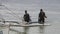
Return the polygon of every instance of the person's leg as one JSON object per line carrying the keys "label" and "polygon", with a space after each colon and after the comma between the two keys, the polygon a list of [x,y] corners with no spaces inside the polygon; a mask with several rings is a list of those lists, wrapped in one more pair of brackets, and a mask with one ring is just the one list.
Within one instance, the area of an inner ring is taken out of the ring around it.
{"label": "person's leg", "polygon": [[43,25],[45,21],[43,17],[42,21]]}
{"label": "person's leg", "polygon": [[40,19],[39,22],[41,24],[42,19]]}
{"label": "person's leg", "polygon": [[29,20],[26,20],[27,23],[25,24],[29,24]]}
{"label": "person's leg", "polygon": [[42,20],[38,19],[38,23],[42,22],[40,21]]}

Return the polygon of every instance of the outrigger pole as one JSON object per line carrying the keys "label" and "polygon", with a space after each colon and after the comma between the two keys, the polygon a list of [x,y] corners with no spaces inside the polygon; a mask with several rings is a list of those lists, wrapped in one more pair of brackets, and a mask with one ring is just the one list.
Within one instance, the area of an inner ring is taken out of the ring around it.
{"label": "outrigger pole", "polygon": [[[8,13],[19,19],[20,21],[21,18],[12,11],[9,9],[4,5],[0,5],[1,6],[5,7],[6,9],[10,11],[10,13]],[[3,21],[6,22],[14,22],[20,24],[18,22],[14,21]]]}

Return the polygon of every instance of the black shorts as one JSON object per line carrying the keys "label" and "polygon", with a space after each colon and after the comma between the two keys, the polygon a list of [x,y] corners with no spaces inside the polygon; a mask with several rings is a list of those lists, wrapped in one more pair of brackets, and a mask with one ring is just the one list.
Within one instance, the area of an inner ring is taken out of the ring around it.
{"label": "black shorts", "polygon": [[25,20],[25,22],[29,22],[29,20]]}
{"label": "black shorts", "polygon": [[45,20],[44,22],[45,19],[44,18],[40,18],[39,20],[38,18],[38,22],[43,22],[44,24]]}

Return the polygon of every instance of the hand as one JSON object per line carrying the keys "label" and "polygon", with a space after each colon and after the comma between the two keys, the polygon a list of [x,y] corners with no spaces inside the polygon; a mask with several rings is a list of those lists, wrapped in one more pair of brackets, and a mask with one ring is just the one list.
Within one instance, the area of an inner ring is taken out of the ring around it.
{"label": "hand", "polygon": [[47,18],[46,15],[45,18]]}

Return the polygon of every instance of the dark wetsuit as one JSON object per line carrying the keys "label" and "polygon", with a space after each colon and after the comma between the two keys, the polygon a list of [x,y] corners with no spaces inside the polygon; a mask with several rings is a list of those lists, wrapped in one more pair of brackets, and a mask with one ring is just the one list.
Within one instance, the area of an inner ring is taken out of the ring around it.
{"label": "dark wetsuit", "polygon": [[46,17],[44,12],[40,12],[39,15],[38,23],[39,22],[40,23],[44,23],[45,22],[44,19],[45,21],[44,17]]}
{"label": "dark wetsuit", "polygon": [[29,14],[25,14],[24,16],[24,20],[25,22],[29,22],[30,21],[30,17]]}

